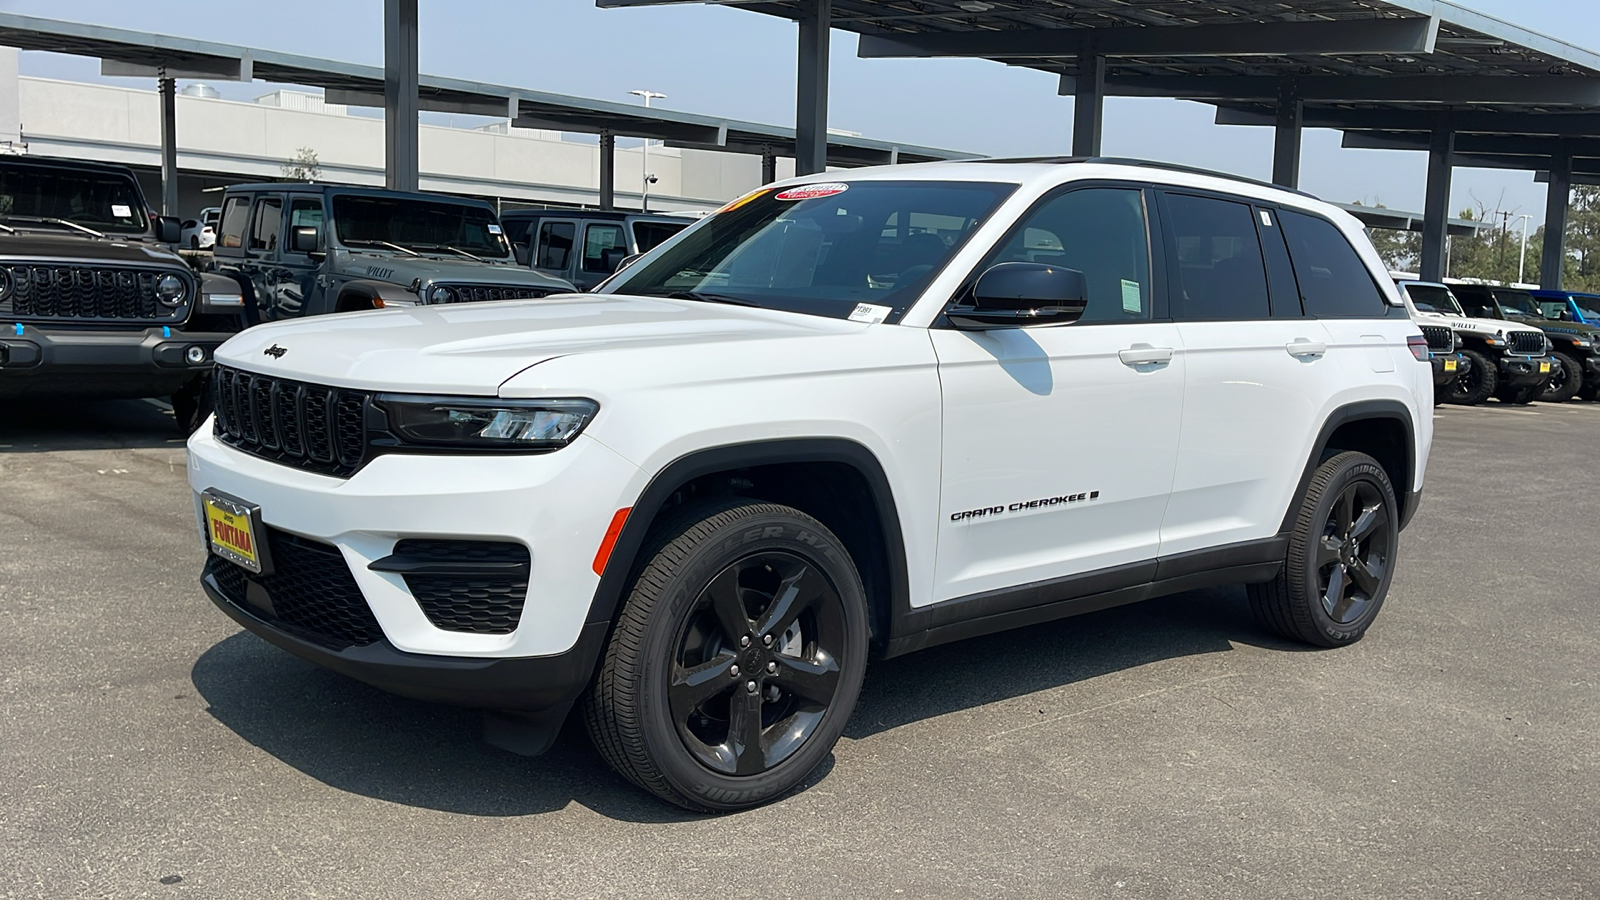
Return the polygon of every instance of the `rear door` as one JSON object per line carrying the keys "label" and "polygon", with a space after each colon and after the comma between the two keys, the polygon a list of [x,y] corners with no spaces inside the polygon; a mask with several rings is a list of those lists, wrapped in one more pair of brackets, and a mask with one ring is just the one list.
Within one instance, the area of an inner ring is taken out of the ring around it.
{"label": "rear door", "polygon": [[285,235],[283,209],[285,196],[280,193],[262,193],[256,197],[244,243],[245,254],[240,267],[249,279],[260,316],[264,321],[282,318],[282,312],[278,306],[277,286],[282,281],[283,273],[279,258]]}
{"label": "rear door", "polygon": [[618,264],[629,254],[623,222],[598,221],[584,224],[582,251],[573,283],[580,291],[588,291],[615,272]]}
{"label": "rear door", "polygon": [[1246,200],[1230,196],[1169,190],[1162,195],[1174,311],[1186,355],[1185,396],[1173,493],[1160,531],[1163,558],[1276,535],[1305,462],[1306,448],[1318,427],[1323,401],[1339,386],[1338,362],[1329,359],[1330,335],[1320,322],[1305,315],[1295,291],[1276,216]]}
{"label": "rear door", "polygon": [[533,251],[532,268],[543,273],[569,281],[575,281],[577,230],[577,221],[564,219],[541,219],[538,224]]}

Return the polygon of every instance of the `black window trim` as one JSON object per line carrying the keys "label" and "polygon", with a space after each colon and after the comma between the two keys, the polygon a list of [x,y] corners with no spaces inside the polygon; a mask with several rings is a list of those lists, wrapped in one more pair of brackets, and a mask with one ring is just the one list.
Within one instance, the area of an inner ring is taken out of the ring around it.
{"label": "black window trim", "polygon": [[987,248],[982,257],[945,302],[928,328],[954,330],[946,314],[949,308],[968,299],[976,280],[989,266],[992,255],[1014,238],[1044,206],[1069,193],[1092,189],[1136,190],[1140,192],[1145,211],[1147,245],[1149,256],[1148,265],[1151,281],[1151,316],[1143,320],[1086,322],[1057,327],[1084,328],[1171,322],[1167,288],[1171,276],[1166,265],[1167,247],[1156,237],[1164,231],[1165,211],[1157,206],[1157,188],[1149,182],[1115,179],[1094,179],[1072,181],[1055,187],[1043,194],[1018,215],[1004,233]]}

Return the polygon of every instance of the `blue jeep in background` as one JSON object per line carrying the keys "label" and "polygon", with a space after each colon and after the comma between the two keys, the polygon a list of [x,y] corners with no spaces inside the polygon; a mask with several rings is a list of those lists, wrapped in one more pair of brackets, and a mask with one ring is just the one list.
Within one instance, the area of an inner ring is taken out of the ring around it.
{"label": "blue jeep in background", "polygon": [[1538,302],[1546,318],[1570,321],[1591,325],[1600,326],[1600,295],[1562,290],[1535,290],[1531,292]]}

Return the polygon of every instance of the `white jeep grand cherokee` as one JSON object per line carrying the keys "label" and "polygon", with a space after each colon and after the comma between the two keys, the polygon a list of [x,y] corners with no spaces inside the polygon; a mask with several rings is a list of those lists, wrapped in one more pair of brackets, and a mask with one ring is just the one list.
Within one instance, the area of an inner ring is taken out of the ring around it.
{"label": "white jeep grand cherokee", "polygon": [[248,629],[306,659],[402,695],[488,708],[490,741],[528,753],[545,749],[576,702],[602,755],[638,786],[692,810],[730,810],[769,801],[800,783],[831,750],[853,709],[868,659],[1203,586],[1243,582],[1264,625],[1285,637],[1329,647],[1358,641],[1380,610],[1396,566],[1400,531],[1418,505],[1431,438],[1432,383],[1425,345],[1356,219],[1301,193],[1172,167],[1105,160],[998,160],[863,170],[771,186],[742,198],[639,259],[590,295],[382,311],[254,327],[217,351],[215,424],[191,438],[189,474],[210,553],[202,581],[213,602]]}

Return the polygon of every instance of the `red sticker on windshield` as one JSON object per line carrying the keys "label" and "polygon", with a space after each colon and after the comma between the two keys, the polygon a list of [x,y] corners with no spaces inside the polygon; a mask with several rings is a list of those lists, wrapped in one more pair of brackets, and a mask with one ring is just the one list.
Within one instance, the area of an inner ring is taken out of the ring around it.
{"label": "red sticker on windshield", "polygon": [[799,186],[783,191],[775,195],[775,199],[782,201],[796,201],[822,198],[846,192],[850,187],[845,183],[818,183]]}

